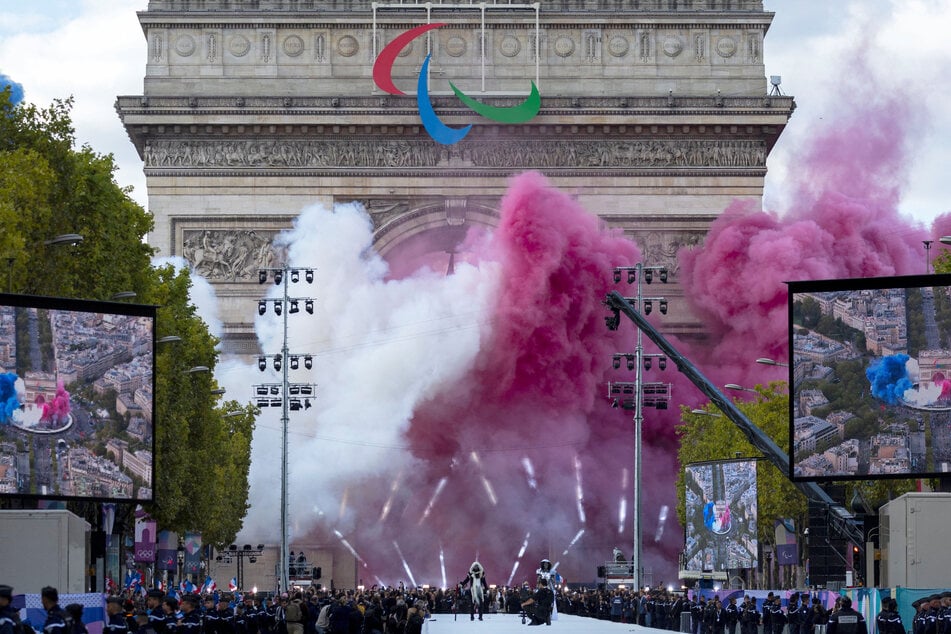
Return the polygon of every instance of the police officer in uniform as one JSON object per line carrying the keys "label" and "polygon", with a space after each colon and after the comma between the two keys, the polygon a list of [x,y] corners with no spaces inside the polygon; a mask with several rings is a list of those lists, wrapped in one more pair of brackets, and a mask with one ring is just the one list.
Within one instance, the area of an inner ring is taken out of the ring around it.
{"label": "police officer in uniform", "polygon": [[217,621],[217,630],[218,634],[234,634],[234,613],[231,607],[229,607],[229,597],[225,595],[220,595],[218,603],[218,607],[216,611]]}
{"label": "police officer in uniform", "polygon": [[204,604],[202,612],[202,616],[203,630],[204,634],[218,634],[217,613],[213,595],[209,595],[204,598]]}
{"label": "police officer in uniform", "polygon": [[58,603],[58,592],[56,588],[47,586],[42,588],[41,593],[41,602],[47,614],[42,630],[42,634],[66,634],[67,630],[64,612],[60,607]]}
{"label": "police officer in uniform", "polygon": [[787,605],[787,610],[786,614],[788,627],[788,634],[800,634],[800,628],[804,620],[799,593],[793,593],[789,598]]}
{"label": "police officer in uniform", "polygon": [[841,609],[830,616],[828,624],[827,634],[868,634],[867,627],[864,617],[852,608],[852,600],[846,596],[841,597]]}
{"label": "police officer in uniform", "polygon": [[736,627],[739,620],[739,608],[737,605],[735,596],[731,596],[727,604],[724,609],[726,616],[725,622],[726,634],[736,634]]}
{"label": "police officer in uniform", "polygon": [[916,612],[913,618],[912,625],[912,634],[924,634],[925,618],[926,611],[925,604],[925,599],[921,598],[913,602],[912,605],[915,608]]}
{"label": "police officer in uniform", "polygon": [[151,627],[159,634],[165,634],[166,614],[163,608],[165,595],[161,590],[153,589],[148,590],[146,603],[148,610],[148,621]]}
{"label": "police officer in uniform", "polygon": [[882,609],[876,617],[876,623],[878,634],[906,634],[900,616],[897,611],[897,601],[892,598],[885,598],[882,602]]}
{"label": "police officer in uniform", "polygon": [[201,634],[202,621],[199,608],[200,604],[200,598],[195,594],[191,593],[187,593],[182,597],[181,606],[182,617],[177,621],[177,634]]}
{"label": "police officer in uniform", "polygon": [[106,606],[107,620],[102,632],[106,634],[128,634],[129,630],[127,619],[123,611],[123,603],[120,597],[114,596],[109,596],[106,601]]}
{"label": "police officer in uniform", "polygon": [[760,620],[760,615],[757,610],[755,600],[748,596],[746,596],[739,612],[739,617],[741,628],[741,634],[757,634]]}
{"label": "police officer in uniform", "polygon": [[6,585],[0,585],[0,634],[14,634],[20,622],[18,611],[11,607],[13,592],[13,587]]}

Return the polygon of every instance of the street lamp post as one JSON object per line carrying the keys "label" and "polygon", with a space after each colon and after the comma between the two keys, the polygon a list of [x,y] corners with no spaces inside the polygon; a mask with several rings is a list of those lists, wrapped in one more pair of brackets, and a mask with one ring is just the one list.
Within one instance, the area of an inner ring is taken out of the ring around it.
{"label": "street lamp post", "polygon": [[[314,299],[307,297],[290,297],[288,290],[289,284],[299,282],[302,272],[306,283],[311,284],[314,278],[314,269],[285,267],[259,269],[259,283],[264,284],[272,277],[275,284],[282,286],[282,297],[277,299],[261,299],[258,303],[258,311],[260,315],[266,314],[268,302],[272,302],[274,312],[283,318],[283,340],[281,353],[273,356],[275,369],[282,372],[280,403],[282,409],[281,424],[281,547],[279,562],[281,590],[286,592],[289,588],[288,559],[289,555],[288,532],[288,432],[290,404],[290,390],[293,386],[289,382],[289,371],[292,359],[288,346],[288,320],[289,314],[298,312],[303,301],[307,314],[314,314]],[[266,368],[266,357],[260,357],[259,366],[262,371]],[[309,389],[312,395],[314,386],[297,385],[298,389],[303,387]],[[267,385],[267,390],[270,394],[272,386]],[[259,394],[261,386],[257,386],[256,390]],[[301,405],[299,398],[295,403]],[[312,356],[306,355],[305,361]],[[274,404],[273,398],[269,403]]]}
{"label": "street lamp post", "polygon": [[[642,329],[637,328],[635,350],[633,354],[618,353],[614,354],[614,367],[619,369],[622,356],[627,360],[627,368],[635,370],[635,380],[633,384],[616,382],[608,384],[608,395],[614,407],[634,410],[634,455],[633,522],[632,584],[634,588],[641,588],[642,559],[641,554],[641,498],[640,491],[642,468],[642,441],[643,407],[647,406],[666,410],[670,397],[670,385],[663,383],[644,383],[642,374],[645,369],[650,369],[654,358],[658,359],[658,365],[662,370],[666,365],[666,356],[659,354],[644,354]],[[628,284],[635,285],[636,295],[628,299],[639,313],[650,314],[656,301],[661,314],[667,314],[668,302],[664,297],[645,297],[642,291],[642,283],[651,284],[655,275],[665,284],[669,278],[666,268],[658,266],[646,266],[639,263],[631,267],[615,267],[613,275],[614,282],[619,284],[626,273]],[[617,330],[620,320],[618,312],[614,310],[614,314],[605,318],[608,329]],[[624,394],[632,394],[633,399],[624,399]]]}

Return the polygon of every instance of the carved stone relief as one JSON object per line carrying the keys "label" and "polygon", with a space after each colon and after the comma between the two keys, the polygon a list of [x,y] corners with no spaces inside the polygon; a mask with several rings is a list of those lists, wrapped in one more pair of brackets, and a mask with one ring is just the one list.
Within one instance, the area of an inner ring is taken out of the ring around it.
{"label": "carved stone relief", "polygon": [[737,47],[736,41],[731,37],[725,36],[718,39],[716,47],[718,54],[723,58],[730,58],[736,53]]}
{"label": "carved stone relief", "polygon": [[314,49],[316,61],[322,63],[327,61],[326,47],[327,37],[326,33],[320,33],[315,36],[315,44]]}
{"label": "carved stone relief", "polygon": [[352,57],[359,51],[359,44],[356,38],[351,35],[345,35],[338,40],[337,45],[337,52],[344,57]]}
{"label": "carved stone relief", "polygon": [[193,271],[213,282],[242,282],[255,279],[259,268],[266,268],[275,264],[275,254],[272,248],[272,241],[276,231],[200,229],[185,229],[182,234],[182,255],[189,263]]}
{"label": "carved stone relief", "polygon": [[231,37],[228,45],[228,49],[231,54],[236,57],[244,57],[250,50],[251,45],[249,40],[246,36],[238,34]]}
{"label": "carved stone relief", "polygon": [[639,54],[641,62],[649,62],[652,57],[652,39],[650,31],[641,31],[638,38],[639,48]]}
{"label": "carved stone relief", "polygon": [[575,51],[575,42],[570,36],[561,36],[555,41],[554,48],[554,52],[560,57],[569,57]]}
{"label": "carved stone relief", "polygon": [[181,57],[188,57],[194,53],[196,46],[194,39],[191,35],[184,34],[178,37],[175,42],[175,50]]}
{"label": "carved stone relief", "polygon": [[163,37],[161,33],[157,33],[152,36],[151,40],[152,44],[151,48],[153,61],[157,62],[161,61],[163,53]]}
{"label": "carved stone relief", "polygon": [[679,271],[679,261],[676,254],[681,248],[696,246],[702,244],[706,232],[698,231],[675,232],[663,231],[654,231],[636,235],[635,238],[641,248],[643,261],[651,266],[662,266],[667,269],[672,281],[676,281]]}
{"label": "carved stone relief", "polygon": [[217,55],[217,36],[213,33],[208,33],[207,36],[207,60],[212,63],[215,62]]}
{"label": "carved stone relief", "polygon": [[453,166],[458,167],[603,168],[687,168],[764,167],[766,158],[766,142],[741,140],[525,140],[473,141],[450,148],[439,147],[429,142],[410,140],[335,140],[324,141],[296,140],[181,141],[153,140],[145,148],[146,169],[215,168],[231,169],[276,168],[404,168]]}
{"label": "carved stone relief", "polygon": [[629,52],[630,44],[626,37],[619,35],[615,35],[610,38],[608,42],[608,50],[611,55],[615,57],[623,57]]}
{"label": "carved stone relief", "polygon": [[284,39],[282,47],[285,54],[290,57],[296,57],[301,55],[304,51],[305,46],[302,38],[297,35],[290,35]]}
{"label": "carved stone relief", "polygon": [[499,50],[502,55],[506,57],[514,57],[518,55],[521,49],[521,44],[516,36],[510,34],[502,37],[499,46]]}
{"label": "carved stone relief", "polygon": [[683,51],[684,46],[682,38],[676,35],[672,35],[665,38],[663,45],[663,51],[668,57],[675,58]]}
{"label": "carved stone relief", "polygon": [[409,211],[409,202],[404,199],[363,199],[355,201],[363,205],[367,212],[370,216],[375,230],[381,227],[394,218],[404,214]]}

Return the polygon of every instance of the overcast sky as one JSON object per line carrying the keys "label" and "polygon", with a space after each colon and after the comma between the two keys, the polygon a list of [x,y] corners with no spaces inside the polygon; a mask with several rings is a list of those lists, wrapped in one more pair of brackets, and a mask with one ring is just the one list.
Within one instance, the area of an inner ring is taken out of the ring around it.
{"label": "overcast sky", "polygon": [[[951,28],[951,0],[766,0],[767,9],[777,14],[766,39],[767,75],[782,75],[782,91],[797,98],[798,109],[770,159],[765,207],[783,210],[785,177],[794,169],[789,156],[821,118],[835,113],[836,103],[826,96],[859,55],[868,62],[878,89],[907,91],[908,97],[928,107],[926,132],[913,141],[915,152],[909,171],[909,185],[901,203],[902,212],[925,223],[951,208],[945,193],[951,146],[951,85],[946,74],[951,68],[951,47],[945,43]],[[27,101],[47,106],[53,98],[73,95],[76,101],[73,113],[79,143],[89,143],[97,152],[114,154],[120,167],[119,184],[134,186],[134,198],[146,205],[145,183],[141,164],[113,108],[116,95],[141,95],[147,47],[135,12],[147,8],[147,0],[0,0],[0,72],[23,84]]]}

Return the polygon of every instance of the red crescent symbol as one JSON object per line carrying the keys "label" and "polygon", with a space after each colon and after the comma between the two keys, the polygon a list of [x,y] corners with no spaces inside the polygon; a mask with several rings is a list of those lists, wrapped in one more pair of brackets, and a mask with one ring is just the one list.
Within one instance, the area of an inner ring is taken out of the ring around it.
{"label": "red crescent symbol", "polygon": [[408,44],[422,34],[446,25],[443,23],[433,23],[414,28],[399,35],[381,51],[374,63],[372,73],[374,82],[381,90],[394,95],[406,95],[393,84],[392,69],[397,57]]}

